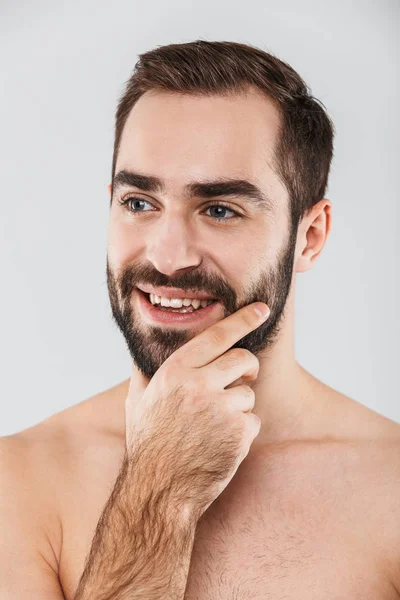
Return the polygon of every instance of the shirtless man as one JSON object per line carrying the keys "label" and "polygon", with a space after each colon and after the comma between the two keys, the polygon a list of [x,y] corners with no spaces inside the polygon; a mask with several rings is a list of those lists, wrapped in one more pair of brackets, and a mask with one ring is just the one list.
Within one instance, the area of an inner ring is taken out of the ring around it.
{"label": "shirtless man", "polygon": [[[1,600],[174,599],[394,600],[400,598],[400,425],[330,388],[302,368],[295,359],[293,345],[295,275],[311,268],[326,242],[331,224],[331,202],[324,197],[332,154],[333,127],[328,116],[290,66],[253,47],[232,43],[197,42],[159,48],[143,55],[118,106],[112,178],[107,263],[107,280],[113,316],[125,339],[133,362],[128,379],[23,431],[0,439],[0,596]],[[215,299],[211,305],[171,310],[161,298]],[[264,321],[253,311],[256,306],[270,309]],[[26,402],[36,402],[37,391]]]}

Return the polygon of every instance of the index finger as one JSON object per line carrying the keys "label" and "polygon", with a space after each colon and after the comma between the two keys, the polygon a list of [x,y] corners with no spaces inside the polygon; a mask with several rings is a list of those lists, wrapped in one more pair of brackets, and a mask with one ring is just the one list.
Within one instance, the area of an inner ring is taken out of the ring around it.
{"label": "index finger", "polygon": [[[232,345],[256,328],[267,319],[270,313],[270,308],[264,303],[260,302],[256,302],[245,306],[222,320],[210,326],[174,352],[174,355],[184,359],[185,364],[191,367],[200,367],[205,365],[214,360],[230,349]],[[256,312],[256,308],[264,314],[263,316]]]}

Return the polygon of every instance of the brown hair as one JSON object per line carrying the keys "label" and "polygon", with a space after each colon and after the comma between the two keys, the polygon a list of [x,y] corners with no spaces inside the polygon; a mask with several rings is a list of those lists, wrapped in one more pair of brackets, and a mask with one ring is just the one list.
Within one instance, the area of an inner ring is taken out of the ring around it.
{"label": "brown hair", "polygon": [[165,45],[141,54],[119,100],[115,117],[115,136],[112,169],[112,183],[114,179],[116,164],[122,132],[129,113],[140,97],[149,90],[158,90],[197,95],[222,95],[246,92],[253,85],[267,95],[275,104],[281,116],[280,134],[274,152],[274,168],[289,193],[292,225],[297,226],[299,221],[325,194],[333,151],[334,127],[321,102],[312,96],[308,86],[293,68],[273,55],[251,45],[234,42],[197,40],[189,43]]}

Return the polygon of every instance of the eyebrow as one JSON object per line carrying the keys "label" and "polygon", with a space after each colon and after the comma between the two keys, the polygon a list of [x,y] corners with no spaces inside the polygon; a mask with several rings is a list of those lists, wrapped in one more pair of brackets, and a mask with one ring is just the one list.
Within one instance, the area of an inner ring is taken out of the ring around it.
{"label": "eyebrow", "polygon": [[[207,198],[237,196],[243,198],[258,209],[263,212],[269,213],[273,211],[273,201],[263,191],[254,184],[249,181],[241,179],[228,179],[230,178],[211,181],[191,182],[184,187],[186,198],[196,197]],[[114,178],[112,191],[113,195],[120,187],[135,187],[143,191],[157,193],[161,193],[165,191],[165,185],[163,180],[154,176],[145,175],[129,170],[120,170]]]}

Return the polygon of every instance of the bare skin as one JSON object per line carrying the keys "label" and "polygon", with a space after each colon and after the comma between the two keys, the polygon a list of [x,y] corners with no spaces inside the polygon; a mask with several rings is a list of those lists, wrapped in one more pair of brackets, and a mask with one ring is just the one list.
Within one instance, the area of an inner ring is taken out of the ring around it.
{"label": "bare skin", "polygon": [[[269,444],[255,441],[232,481],[201,518],[197,527],[185,597],[186,600],[220,598],[328,598],[397,599],[400,580],[398,526],[400,515],[399,491],[400,473],[400,425],[310,378],[319,395],[314,400],[331,406],[319,421],[319,436],[314,433]],[[40,553],[56,586],[58,577],[66,600],[73,600],[97,523],[118,474],[124,450],[124,404],[129,384],[129,378],[116,386],[63,411],[20,433],[1,439],[1,443],[22,460],[28,484],[26,506],[40,512],[34,528],[25,543]],[[311,377],[299,367],[306,379]]]}
{"label": "bare skin", "polygon": [[[311,268],[324,246],[330,229],[330,200],[322,199],[303,219],[298,228],[291,292],[285,306],[285,317],[278,338],[269,352],[259,353],[259,376],[251,386],[255,393],[254,412],[261,420],[261,430],[232,480],[201,517],[197,525],[184,599],[201,600],[240,598],[330,600],[394,600],[400,598],[400,425],[326,386],[304,370],[295,359],[293,345],[294,276]],[[279,122],[274,106],[258,95],[214,98],[153,94],[140,100],[127,120],[116,167],[161,177],[166,185],[163,193],[147,193],[127,188],[153,204],[153,209],[137,220],[114,200],[110,212],[108,259],[113,272],[129,267],[147,265],[172,279],[180,272],[196,271],[201,263],[225,283],[225,300],[237,297],[239,308],[249,302],[249,287],[275,266],[288,228],[287,193],[272,167],[272,154]],[[18,592],[12,599],[31,597],[46,599],[63,598],[73,600],[97,524],[120,469],[125,446],[125,404],[130,379],[65,410],[22,432],[0,439],[3,514],[4,550],[14,558],[6,574]],[[203,214],[203,197],[192,205],[182,200],[187,181],[228,177],[254,181],[275,200],[272,214],[261,214],[236,197],[229,204],[244,217],[228,225],[218,225]],[[161,365],[172,349],[151,337],[151,328],[132,293],[132,312],[137,335],[142,337],[141,352]],[[188,339],[200,332],[193,327],[187,334]],[[21,593],[21,572],[26,586]]]}

